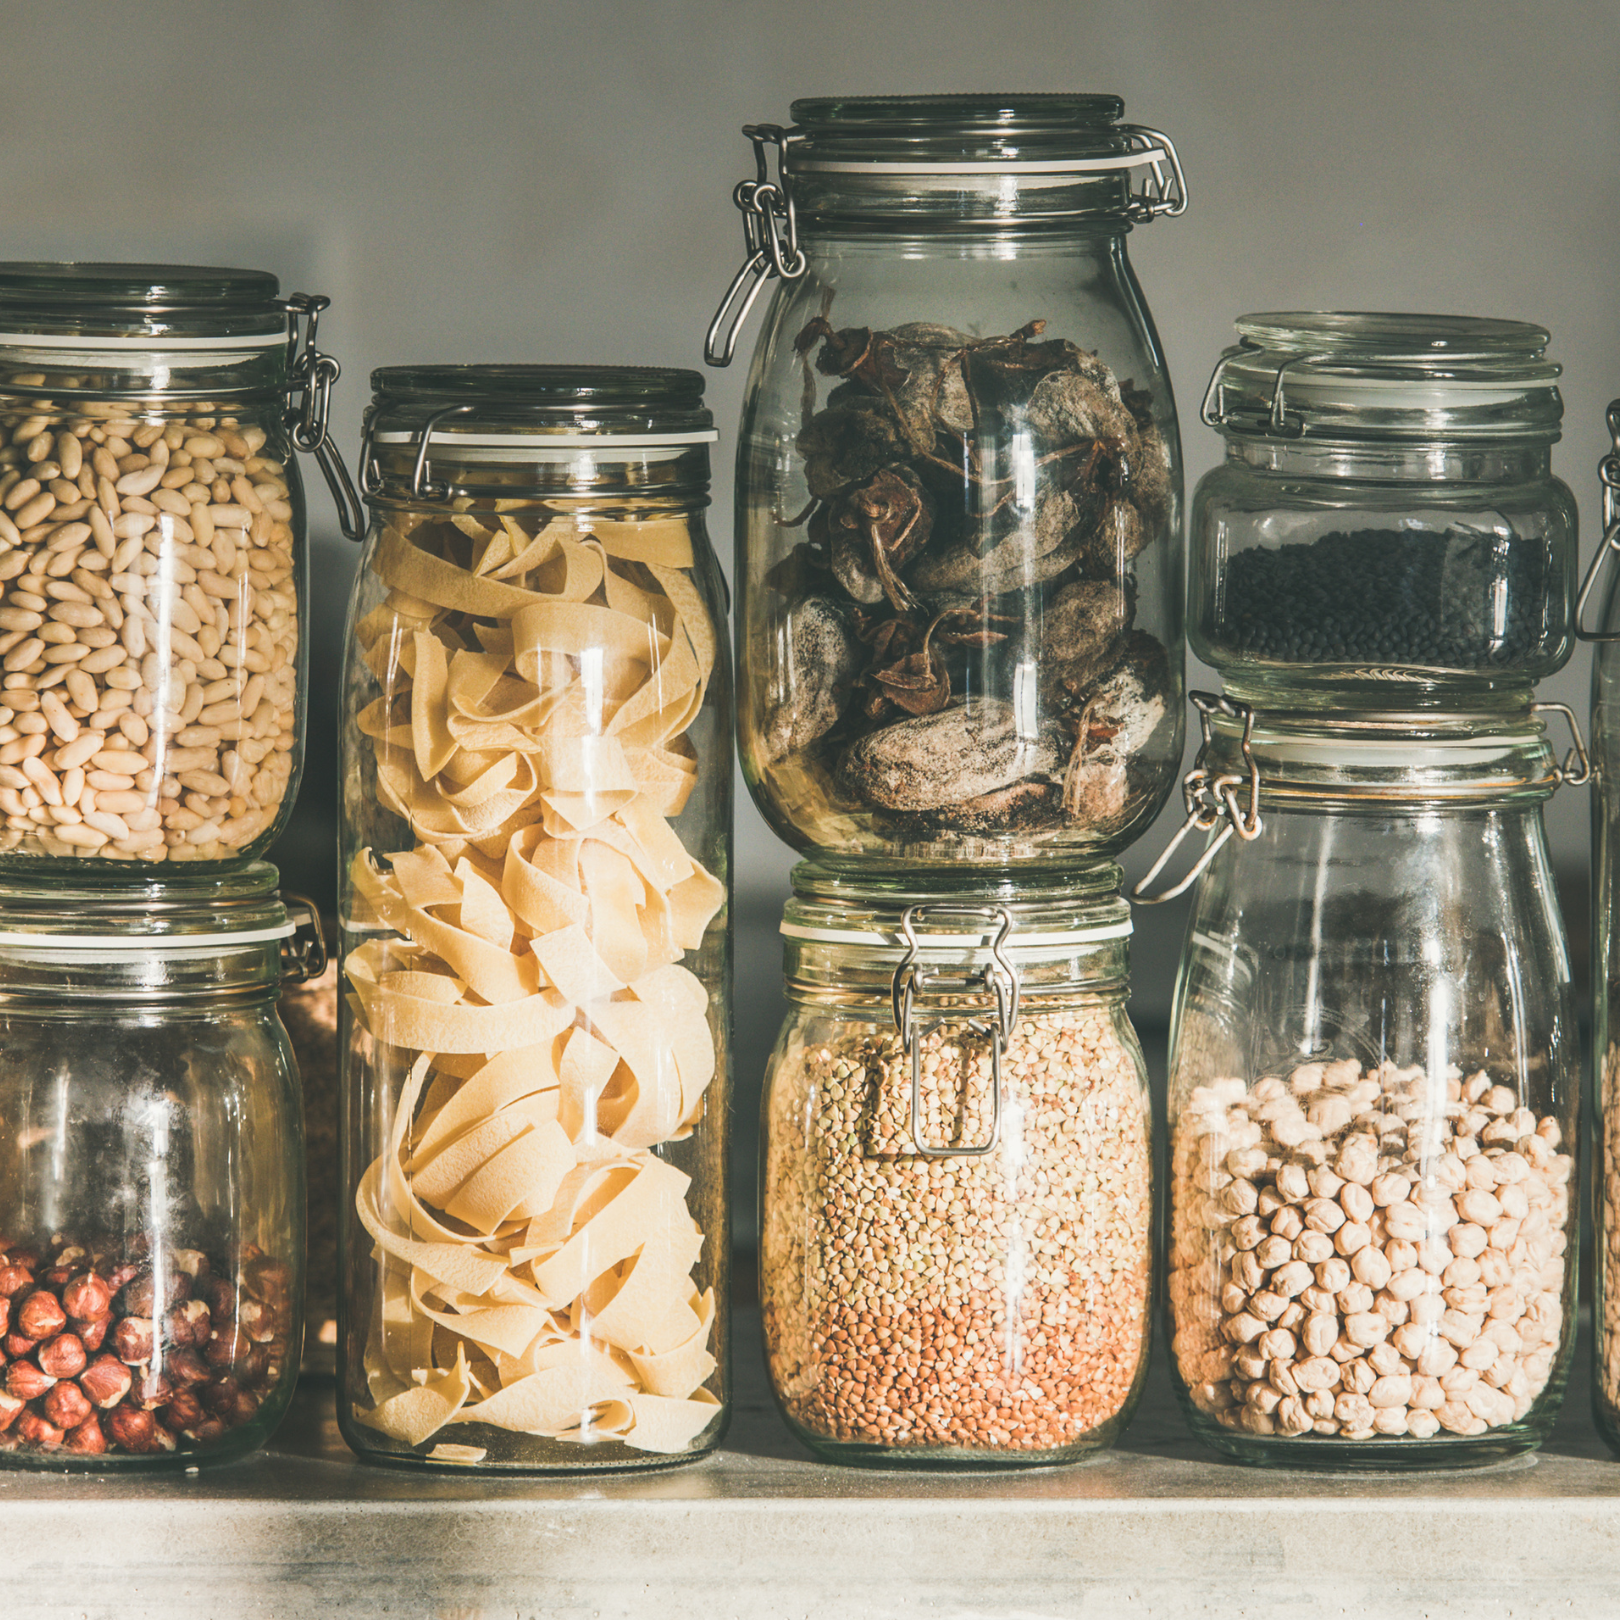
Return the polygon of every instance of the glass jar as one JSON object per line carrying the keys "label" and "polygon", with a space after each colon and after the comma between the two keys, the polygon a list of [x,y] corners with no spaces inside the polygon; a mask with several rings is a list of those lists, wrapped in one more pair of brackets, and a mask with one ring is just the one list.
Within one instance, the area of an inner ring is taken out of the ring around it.
{"label": "glass jar", "polygon": [[1277,706],[1449,707],[1460,701],[1522,709],[1536,682],[1560,669],[1571,654],[1577,511],[1571,492],[1550,471],[1550,448],[1560,435],[1559,366],[1544,357],[1549,333],[1524,323],[1447,316],[1301,312],[1249,315],[1236,322],[1242,341],[1223,353],[1205,398],[1202,418],[1226,439],[1226,460],[1201,480],[1194,496],[1190,535],[1190,638],[1195,654],[1220,672],[1231,696]]}
{"label": "glass jar", "polygon": [[154,861],[215,871],[243,865],[271,845],[291,811],[301,767],[307,632],[305,507],[293,447],[316,451],[357,539],[356,502],[326,432],[327,396],[338,366],[314,348],[316,318],[328,299],[279,295],[276,278],[262,272],[162,265],[0,263],[0,871],[64,872],[94,858],[106,874],[140,881]]}
{"label": "glass jar", "polygon": [[420,1464],[571,1470],[653,1464],[699,1456],[720,1440],[728,1402],[727,1057],[730,981],[731,710],[723,583],[704,531],[713,430],[696,372],[611,367],[471,366],[379,370],[367,423],[364,483],[374,516],[352,602],[344,702],[341,927],[348,994],[342,1014],[344,1201],[340,1234],[339,1415],[343,1436],[362,1456]]}
{"label": "glass jar", "polygon": [[760,1287],[769,1380],[792,1432],[826,1460],[877,1466],[1020,1466],[1071,1461],[1111,1442],[1130,1420],[1147,1366],[1153,1277],[1153,1156],[1145,1062],[1126,1012],[1129,918],[1112,865],[1041,884],[1024,881],[916,903],[903,884],[840,876],[804,863],[783,923],[789,1015],[767,1070],[762,1137]]}
{"label": "glass jar", "polygon": [[[760,180],[737,188],[750,255],[710,333],[710,361],[728,359],[736,324],[768,277],[780,277],[750,369],[738,450],[736,500],[740,749],[744,774],[766,819],[783,840],[829,864],[874,868],[1094,861],[1125,846],[1153,819],[1173,784],[1182,742],[1181,467],[1176,411],[1157,336],[1125,250],[1132,225],[1185,208],[1180,169],[1167,137],[1120,122],[1124,103],[1109,95],[1011,95],[795,101],[793,129],[751,126]],[[765,152],[780,152],[780,178],[768,180]]]}
{"label": "glass jar", "polygon": [[[295,927],[275,890],[276,870],[261,862],[224,877],[176,875],[160,884],[111,891],[55,879],[0,883],[0,1310],[5,1368],[0,1378],[0,1466],[105,1470],[192,1467],[234,1459],[264,1443],[290,1402],[300,1361],[305,1209],[298,1077],[274,1006]],[[287,963],[289,978],[320,967],[318,924]]]}
{"label": "glass jar", "polygon": [[[1607,418],[1615,449],[1600,463],[1605,530],[1581,594],[1580,635],[1597,643],[1593,664],[1591,729],[1595,792],[1593,804],[1593,1003],[1596,1124],[1593,1215],[1596,1258],[1593,1283],[1594,1351],[1594,1415],[1599,1432],[1612,1449],[1620,1451],[1620,1215],[1620,959],[1615,936],[1620,919],[1620,697],[1620,575],[1604,580],[1604,570],[1620,550],[1620,399],[1610,404]],[[1590,629],[1585,617],[1595,596],[1599,614]]]}
{"label": "glass jar", "polygon": [[1559,767],[1536,715],[1262,716],[1231,702],[1211,706],[1194,799],[1207,783],[1238,784],[1223,799],[1223,820],[1188,925],[1171,1029],[1169,1305],[1173,1367],[1189,1422],[1198,1438],[1242,1463],[1379,1469],[1470,1465],[1534,1449],[1548,1434],[1560,1400],[1573,1341],[1578,1225],[1576,1154],[1580,1060],[1574,995],[1540,807],[1561,780],[1585,780],[1584,752]]}

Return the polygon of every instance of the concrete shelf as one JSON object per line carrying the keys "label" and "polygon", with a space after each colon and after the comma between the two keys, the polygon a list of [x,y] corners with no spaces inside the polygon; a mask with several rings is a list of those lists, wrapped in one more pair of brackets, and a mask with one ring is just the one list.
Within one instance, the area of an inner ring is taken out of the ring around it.
{"label": "concrete shelf", "polygon": [[511,1479],[385,1471],[356,1463],[336,1432],[329,1381],[308,1381],[268,1452],[212,1473],[119,1480],[26,1473],[0,1473],[0,1548],[7,1620],[300,1620],[344,1614],[535,1620],[752,1620],[879,1620],[926,1615],[1054,1620],[1352,1616],[1392,1620],[1480,1615],[1579,1620],[1620,1615],[1620,1471],[1590,1426],[1584,1353],[1577,1361],[1560,1430],[1538,1457],[1459,1474],[1352,1476],[1256,1471],[1217,1463],[1187,1437],[1160,1358],[1139,1415],[1119,1449],[1078,1467],[998,1475],[852,1471],[814,1463],[782,1428],[759,1371],[757,1312],[737,1313],[738,1404],[725,1448],[699,1465],[640,1474]]}

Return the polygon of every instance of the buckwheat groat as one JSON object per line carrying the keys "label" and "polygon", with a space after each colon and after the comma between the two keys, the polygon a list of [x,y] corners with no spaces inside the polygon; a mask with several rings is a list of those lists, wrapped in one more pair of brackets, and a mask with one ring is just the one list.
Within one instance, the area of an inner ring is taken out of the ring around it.
{"label": "buckwheat groat", "polygon": [[[265,430],[204,407],[186,419],[140,420],[121,402],[66,407],[33,399],[0,415],[0,852],[145,861],[234,859],[275,823],[293,775],[298,715],[298,616],[291,498],[284,463],[265,455]],[[43,376],[18,376],[12,386],[40,386]]]}
{"label": "buckwheat groat", "polygon": [[1554,1371],[1562,1335],[1573,1157],[1560,1150],[1560,1125],[1519,1105],[1517,1093],[1483,1071],[1431,1080],[1422,1068],[1340,1062],[1305,1064],[1247,1087],[1241,1079],[1219,1078],[1195,1089],[1173,1142],[1170,1294],[1176,1365],[1195,1405],[1224,1426],[1263,1436],[1391,1437],[1478,1436],[1524,1419]]}
{"label": "buckwheat groat", "polygon": [[[929,1159],[915,1152],[910,1132],[911,1065],[896,1034],[855,1025],[835,1043],[804,1046],[786,1056],[771,1086],[762,1271],[766,1338],[773,1384],[792,1420],[821,1439],[901,1448],[1040,1452],[1107,1438],[1106,1427],[1126,1409],[1142,1365],[1150,1293],[1151,1155],[1137,1068],[1102,1011],[1081,1010],[1020,1017],[1003,1061],[1001,1143],[986,1157]],[[984,1142],[990,1127],[990,1061],[984,1039],[950,1026],[922,1038],[922,1132],[931,1145]]]}

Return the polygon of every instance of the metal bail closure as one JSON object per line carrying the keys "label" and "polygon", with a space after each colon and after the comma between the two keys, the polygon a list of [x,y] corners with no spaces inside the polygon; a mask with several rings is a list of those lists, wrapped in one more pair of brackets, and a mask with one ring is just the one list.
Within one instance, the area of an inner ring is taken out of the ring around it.
{"label": "metal bail closure", "polygon": [[[1183,795],[1187,818],[1141,880],[1132,888],[1132,899],[1142,905],[1158,904],[1179,897],[1199,879],[1234,833],[1245,842],[1255,840],[1264,829],[1259,810],[1260,776],[1252,745],[1256,714],[1252,707],[1223,695],[1195,692],[1188,694],[1201,715],[1203,738],[1194,766],[1183,779]],[[1243,721],[1241,750],[1246,773],[1213,775],[1204,763],[1212,741],[1212,716],[1217,713]],[[1224,821],[1219,833],[1211,840],[1190,870],[1173,886],[1158,894],[1146,893],[1190,833],[1196,830],[1207,834]],[[1238,789],[1248,784],[1248,807],[1239,806]]]}
{"label": "metal bail closure", "polygon": [[[910,1130],[915,1151],[924,1158],[980,1157],[991,1153],[999,1142],[1002,1060],[1017,1023],[1020,988],[1018,973],[1003,952],[1013,924],[1005,907],[930,904],[907,907],[901,922],[908,953],[894,974],[891,994],[896,1026],[911,1063]],[[924,1139],[921,1120],[922,1041],[929,1033],[951,1024],[990,1037],[992,1097],[992,1118],[988,1137],[980,1146],[932,1146]],[[990,948],[991,961],[980,968],[951,973],[944,969],[923,967],[917,959],[925,944],[917,938],[916,923],[923,915],[968,917],[996,927]],[[917,1017],[916,996],[930,989],[955,995],[976,994],[993,995],[996,1005],[995,1022],[949,1013],[925,1022]]]}
{"label": "metal bail closure", "polygon": [[1530,713],[1558,712],[1564,716],[1570,728],[1573,746],[1561,765],[1555,764],[1553,768],[1554,787],[1585,785],[1591,781],[1592,771],[1589,755],[1575,714],[1571,707],[1561,702],[1537,701],[1530,704]]}
{"label": "metal bail closure", "polygon": [[1620,552],[1620,399],[1609,404],[1606,417],[1614,449],[1599,462],[1599,475],[1603,492],[1603,514],[1604,532],[1597,551],[1583,581],[1577,600],[1575,630],[1578,638],[1597,643],[1620,641],[1620,630],[1605,632],[1586,626],[1586,616],[1605,566]]}
{"label": "metal bail closure", "polygon": [[[336,505],[341,531],[352,541],[364,540],[367,528],[366,511],[330,431],[331,390],[342,371],[336,359],[319,351],[316,345],[319,314],[332,302],[327,296],[298,293],[281,300],[288,317],[288,388],[285,420],[295,446],[303,452],[313,454],[324,475]],[[300,344],[299,317],[308,317]]]}
{"label": "metal bail closure", "polygon": [[313,901],[303,895],[287,892],[282,897],[289,915],[296,918],[295,931],[282,941],[281,952],[283,979],[291,983],[303,983],[320,977],[328,964],[328,952],[319,912]]}

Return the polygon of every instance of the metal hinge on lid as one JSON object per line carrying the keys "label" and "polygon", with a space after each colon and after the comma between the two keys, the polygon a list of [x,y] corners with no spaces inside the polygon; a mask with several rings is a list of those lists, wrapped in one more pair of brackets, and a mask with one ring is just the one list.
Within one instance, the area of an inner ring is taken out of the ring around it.
{"label": "metal hinge on lid", "polygon": [[[366,512],[330,432],[331,388],[342,373],[337,359],[317,349],[318,316],[332,302],[326,296],[296,293],[281,300],[288,317],[288,393],[285,420],[295,446],[305,453],[313,454],[324,475],[336,505],[343,535],[356,542],[364,539],[367,527]],[[300,330],[300,318],[307,318],[307,325]]]}

